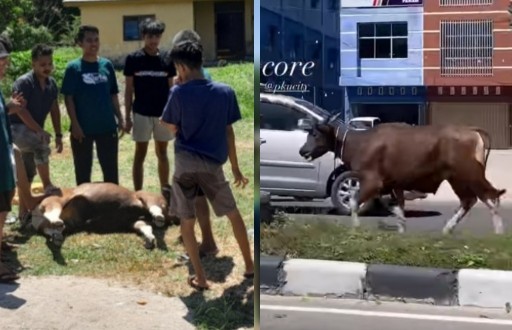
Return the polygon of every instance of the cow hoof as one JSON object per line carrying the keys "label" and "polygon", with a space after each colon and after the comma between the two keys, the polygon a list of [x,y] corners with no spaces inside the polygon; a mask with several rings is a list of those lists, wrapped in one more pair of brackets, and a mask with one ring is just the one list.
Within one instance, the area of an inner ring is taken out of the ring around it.
{"label": "cow hoof", "polygon": [[53,234],[50,240],[54,245],[59,247],[63,245],[64,240],[64,236],[61,234]]}
{"label": "cow hoof", "polygon": [[145,242],[144,247],[149,250],[150,250],[154,249],[156,245],[156,241],[154,237],[153,239],[145,239]]}
{"label": "cow hoof", "polygon": [[158,215],[153,218],[153,221],[156,227],[161,228],[165,226],[165,217],[162,215]]}

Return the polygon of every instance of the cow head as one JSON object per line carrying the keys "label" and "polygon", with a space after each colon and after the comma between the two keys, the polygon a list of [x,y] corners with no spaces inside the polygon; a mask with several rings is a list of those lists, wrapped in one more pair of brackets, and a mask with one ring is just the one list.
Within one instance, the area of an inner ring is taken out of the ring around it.
{"label": "cow head", "polygon": [[62,198],[57,196],[51,196],[44,199],[32,212],[31,222],[36,231],[42,234],[57,246],[61,246],[64,241],[64,234],[63,234],[65,227],[64,222],[60,217],[63,206]]}
{"label": "cow head", "polygon": [[306,159],[311,161],[322,156],[330,151],[334,151],[335,141],[336,138],[334,128],[326,123],[320,123],[313,126],[308,132],[307,138],[305,143],[299,151],[300,155]]}

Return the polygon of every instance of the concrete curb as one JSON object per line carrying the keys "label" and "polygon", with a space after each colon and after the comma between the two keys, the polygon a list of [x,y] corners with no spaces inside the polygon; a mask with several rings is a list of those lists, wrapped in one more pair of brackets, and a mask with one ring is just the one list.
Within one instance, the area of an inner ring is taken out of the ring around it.
{"label": "concrete curb", "polygon": [[359,263],[319,260],[295,259],[286,260],[276,257],[260,256],[260,274],[261,282],[260,286],[262,293],[280,295],[321,296],[371,300],[392,300],[409,301],[446,306],[472,306],[486,308],[512,308],[512,271],[505,271],[481,269],[442,269],[388,265],[370,265]]}
{"label": "concrete curb", "polygon": [[426,301],[432,301],[437,305],[446,305],[448,306],[457,305],[457,272],[452,270],[428,268],[399,266],[391,265],[369,265],[366,277],[366,285],[369,296],[385,297],[421,300]]}
{"label": "concrete curb", "polygon": [[261,255],[260,258],[260,291],[278,290],[282,285],[281,273],[284,260],[284,257],[269,256]]}

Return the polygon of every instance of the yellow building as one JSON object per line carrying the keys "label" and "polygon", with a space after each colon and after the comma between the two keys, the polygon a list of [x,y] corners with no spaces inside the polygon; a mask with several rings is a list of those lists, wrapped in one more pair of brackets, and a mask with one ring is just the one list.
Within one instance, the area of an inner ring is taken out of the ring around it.
{"label": "yellow building", "polygon": [[161,44],[162,48],[169,48],[173,37],[177,32],[183,29],[194,29],[200,34],[204,48],[206,61],[214,61],[220,59],[236,59],[253,58],[253,16],[254,0],[233,1],[211,0],[63,0],[64,5],[68,7],[78,7],[81,12],[81,23],[98,26],[100,32],[101,54],[105,56],[122,56],[143,46],[139,31],[139,24],[145,17],[153,17],[162,21],[166,24],[166,30],[162,38]]}

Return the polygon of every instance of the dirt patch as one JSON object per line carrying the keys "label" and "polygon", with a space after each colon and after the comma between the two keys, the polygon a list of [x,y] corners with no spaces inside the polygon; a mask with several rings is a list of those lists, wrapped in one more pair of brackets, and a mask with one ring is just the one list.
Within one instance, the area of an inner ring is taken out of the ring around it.
{"label": "dirt patch", "polygon": [[51,276],[49,277],[23,277],[17,284],[11,285],[0,284],[0,317],[2,329],[76,329],[81,328],[104,329],[196,329],[191,323],[192,316],[181,299],[169,297],[125,286],[114,282],[89,278],[66,276]]}

